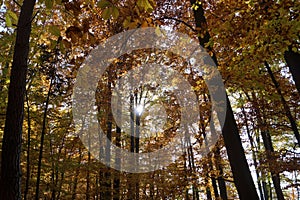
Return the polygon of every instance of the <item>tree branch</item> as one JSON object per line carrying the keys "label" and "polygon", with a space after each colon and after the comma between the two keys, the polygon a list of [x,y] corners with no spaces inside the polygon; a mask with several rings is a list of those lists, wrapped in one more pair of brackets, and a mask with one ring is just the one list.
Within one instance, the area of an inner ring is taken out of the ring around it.
{"label": "tree branch", "polygon": [[165,16],[156,20],[166,20],[167,19],[176,21],[180,23],[182,23],[188,27],[193,31],[196,32],[196,31],[193,27],[193,26],[182,20],[176,18]]}
{"label": "tree branch", "polygon": [[15,3],[20,7],[22,6],[15,0],[12,1]]}

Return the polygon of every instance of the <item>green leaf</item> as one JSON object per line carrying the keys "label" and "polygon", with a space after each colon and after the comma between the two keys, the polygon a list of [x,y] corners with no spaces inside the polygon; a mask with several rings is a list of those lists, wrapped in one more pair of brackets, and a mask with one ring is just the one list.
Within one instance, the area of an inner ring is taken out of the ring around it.
{"label": "green leaf", "polygon": [[54,4],[53,0],[45,0],[45,4],[47,9],[52,9],[53,7],[53,2]]}
{"label": "green leaf", "polygon": [[56,36],[60,36],[60,28],[59,30],[58,26],[51,26],[49,30],[50,32],[51,33]]}
{"label": "green leaf", "polygon": [[112,4],[110,2],[105,0],[102,0],[98,2],[97,5],[99,8],[103,9],[110,6]]}
{"label": "green leaf", "polygon": [[110,6],[109,8],[105,8],[102,13],[102,18],[105,20],[109,19],[110,15],[111,17],[112,12],[112,8]]}
{"label": "green leaf", "polygon": [[119,15],[119,11],[117,7],[113,6],[112,9],[112,15],[114,19],[117,19]]}
{"label": "green leaf", "polygon": [[13,12],[9,10],[7,12],[11,19],[13,19],[16,23],[18,20],[18,19],[17,15]]}
{"label": "green leaf", "polygon": [[8,13],[6,13],[5,18],[7,28],[8,27],[12,27],[12,21]]}
{"label": "green leaf", "polygon": [[297,53],[297,49],[298,48],[294,47],[292,49],[293,52]]}

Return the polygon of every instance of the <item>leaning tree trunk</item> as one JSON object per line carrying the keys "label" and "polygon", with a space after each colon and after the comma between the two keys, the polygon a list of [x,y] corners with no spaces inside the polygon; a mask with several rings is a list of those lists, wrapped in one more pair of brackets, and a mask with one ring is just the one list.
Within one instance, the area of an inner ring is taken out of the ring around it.
{"label": "leaning tree trunk", "polygon": [[[223,136],[230,164],[234,179],[234,182],[241,200],[248,199],[254,200],[259,199],[251,174],[245,155],[238,129],[233,113],[229,99],[226,94],[227,105],[225,122],[222,131]],[[203,31],[200,37],[198,37],[200,45],[204,47],[206,43],[210,41],[210,36],[207,30],[207,26],[206,19],[204,15],[204,10],[201,3],[197,3],[198,9],[194,10],[194,15],[195,19],[196,27]],[[196,0],[191,0],[191,5],[196,4]],[[217,65],[217,60],[214,54],[213,59]]]}
{"label": "leaning tree trunk", "polygon": [[291,73],[297,89],[300,94],[300,54],[295,52],[294,53],[290,47],[289,50],[284,53],[284,57],[287,64]]}
{"label": "leaning tree trunk", "polygon": [[24,0],[21,10],[18,22],[17,29],[16,41],[14,49],[14,53],[9,86],[8,97],[8,102],[6,114],[6,119],[3,139],[2,152],[1,178],[0,183],[0,199],[11,200],[16,200],[21,199],[21,171],[20,162],[21,146],[22,130],[24,111],[24,100],[26,81],[26,76],[28,67],[27,63],[29,50],[29,39],[31,31],[31,24],[33,11],[35,3],[35,0]]}

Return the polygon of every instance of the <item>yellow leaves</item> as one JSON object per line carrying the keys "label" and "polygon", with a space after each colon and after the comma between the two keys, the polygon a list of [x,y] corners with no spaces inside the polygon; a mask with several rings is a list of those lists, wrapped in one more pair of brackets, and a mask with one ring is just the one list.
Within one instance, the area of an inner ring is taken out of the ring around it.
{"label": "yellow leaves", "polygon": [[296,47],[292,47],[292,51],[296,53],[298,52],[297,48]]}
{"label": "yellow leaves", "polygon": [[138,7],[141,9],[145,10],[147,12],[151,13],[154,9],[148,0],[138,0],[137,3]]}
{"label": "yellow leaves", "polygon": [[53,7],[54,1],[52,0],[45,0],[45,4],[47,9],[52,9]]}
{"label": "yellow leaves", "polygon": [[58,26],[51,26],[49,29],[50,33],[54,35],[59,37],[60,35],[60,30]]}
{"label": "yellow leaves", "polygon": [[18,20],[18,18],[16,14],[10,10],[7,10],[5,17],[6,26],[8,27],[12,27],[13,23],[16,24]]}
{"label": "yellow leaves", "polygon": [[133,29],[138,27],[139,21],[140,20],[135,19],[132,21],[130,16],[126,17],[126,18],[123,23],[123,27],[126,28]]}

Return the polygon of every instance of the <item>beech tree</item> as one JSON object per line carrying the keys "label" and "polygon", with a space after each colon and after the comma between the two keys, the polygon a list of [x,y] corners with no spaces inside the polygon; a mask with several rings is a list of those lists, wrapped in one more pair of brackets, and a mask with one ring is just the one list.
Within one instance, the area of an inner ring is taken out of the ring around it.
{"label": "beech tree", "polygon": [[13,62],[11,69],[10,82],[8,92],[8,100],[6,114],[5,126],[3,138],[2,152],[2,156],[0,188],[0,198],[9,200],[12,199],[21,199],[21,172],[20,161],[21,151],[22,129],[24,113],[24,98],[25,94],[26,78],[28,66],[27,66],[29,50],[29,39],[31,31],[31,24],[35,0],[24,0],[21,10],[17,26],[16,40],[14,50]]}

